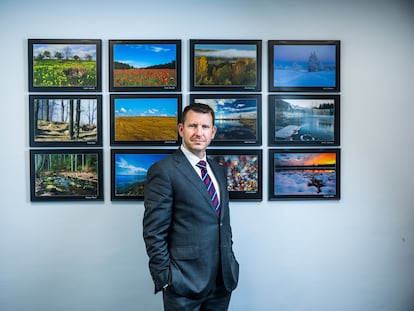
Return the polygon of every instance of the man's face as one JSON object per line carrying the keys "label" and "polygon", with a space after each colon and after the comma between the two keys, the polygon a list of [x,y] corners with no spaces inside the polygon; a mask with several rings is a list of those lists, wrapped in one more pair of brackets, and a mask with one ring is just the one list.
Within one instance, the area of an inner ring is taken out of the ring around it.
{"label": "man's face", "polygon": [[214,137],[216,132],[216,128],[213,124],[212,116],[208,113],[199,113],[192,110],[189,110],[186,115],[185,122],[178,125],[178,131],[181,138],[182,138],[184,147],[191,152],[200,158],[204,157],[206,148],[207,148]]}

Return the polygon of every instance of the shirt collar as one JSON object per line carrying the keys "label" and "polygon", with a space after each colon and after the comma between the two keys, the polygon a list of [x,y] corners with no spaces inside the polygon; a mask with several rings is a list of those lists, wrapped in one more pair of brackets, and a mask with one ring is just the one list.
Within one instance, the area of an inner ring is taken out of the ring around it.
{"label": "shirt collar", "polygon": [[194,166],[201,160],[203,160],[207,162],[206,156],[202,159],[199,158],[195,155],[189,151],[183,146],[181,144],[180,148],[181,150],[192,165]]}

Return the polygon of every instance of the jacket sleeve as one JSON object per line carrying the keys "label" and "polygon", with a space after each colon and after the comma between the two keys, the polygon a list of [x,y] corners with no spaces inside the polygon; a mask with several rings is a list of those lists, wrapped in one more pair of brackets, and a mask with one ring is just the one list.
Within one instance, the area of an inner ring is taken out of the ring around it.
{"label": "jacket sleeve", "polygon": [[161,169],[159,164],[156,164],[149,169],[147,176],[147,180],[144,189],[144,204],[145,208],[143,220],[143,236],[149,258],[149,269],[154,282],[156,293],[169,283],[170,257],[168,249],[167,237],[171,221],[173,197],[173,193],[171,183],[167,174]]}

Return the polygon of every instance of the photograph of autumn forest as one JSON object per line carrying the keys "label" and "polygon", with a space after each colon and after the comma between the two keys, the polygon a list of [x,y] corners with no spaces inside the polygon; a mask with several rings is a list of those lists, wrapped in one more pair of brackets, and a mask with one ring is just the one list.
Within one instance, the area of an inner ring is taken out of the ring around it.
{"label": "photograph of autumn forest", "polygon": [[68,145],[77,143],[80,144],[94,145],[99,141],[98,132],[98,97],[86,98],[80,97],[60,98],[44,97],[40,96],[38,97],[31,97],[32,101],[31,109],[33,109],[31,114],[33,127],[31,131],[33,143],[55,143],[60,144],[67,143]]}
{"label": "photograph of autumn forest", "polygon": [[112,73],[113,83],[112,87],[148,87],[175,88],[177,85],[177,45],[174,43],[139,43],[135,44],[119,43],[114,43],[113,48]]}
{"label": "photograph of autumn forest", "polygon": [[201,44],[194,44],[194,77],[192,77],[195,81],[194,86],[225,86],[248,87],[256,88],[257,84],[257,46],[254,44]]}
{"label": "photograph of autumn forest", "polygon": [[34,87],[77,87],[87,89],[94,89],[97,85],[97,65],[96,61],[97,51],[97,46],[94,44],[67,44],[49,43],[45,44],[33,44],[33,66],[32,70]]}
{"label": "photograph of autumn forest", "polygon": [[32,180],[32,200],[49,199],[96,199],[102,196],[99,186],[98,168],[100,159],[98,152],[83,152],[77,153],[73,151],[63,152],[51,152],[31,150]]}

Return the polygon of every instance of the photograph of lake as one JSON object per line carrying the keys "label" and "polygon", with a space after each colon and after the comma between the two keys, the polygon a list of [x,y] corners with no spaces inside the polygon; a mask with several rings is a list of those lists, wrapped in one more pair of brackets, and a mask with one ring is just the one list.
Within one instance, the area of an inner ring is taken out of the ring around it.
{"label": "photograph of lake", "polygon": [[255,141],[258,140],[257,125],[258,98],[254,98],[242,97],[238,98],[234,97],[224,98],[198,98],[194,94],[193,102],[208,104],[215,112],[215,124],[217,128],[217,132],[213,142],[226,141],[242,141],[242,142],[251,140]]}
{"label": "photograph of lake", "polygon": [[274,139],[275,143],[297,142],[299,143],[332,144],[335,142],[335,124],[336,106],[334,97],[326,98],[308,97],[301,98],[290,98],[276,97],[269,99],[274,106]]}

